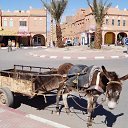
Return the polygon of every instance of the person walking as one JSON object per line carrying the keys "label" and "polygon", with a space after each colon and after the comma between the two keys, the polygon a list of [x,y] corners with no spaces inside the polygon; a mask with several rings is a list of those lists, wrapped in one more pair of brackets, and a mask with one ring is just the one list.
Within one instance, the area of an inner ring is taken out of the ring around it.
{"label": "person walking", "polygon": [[9,38],[8,43],[8,52],[11,51],[12,51],[12,42]]}

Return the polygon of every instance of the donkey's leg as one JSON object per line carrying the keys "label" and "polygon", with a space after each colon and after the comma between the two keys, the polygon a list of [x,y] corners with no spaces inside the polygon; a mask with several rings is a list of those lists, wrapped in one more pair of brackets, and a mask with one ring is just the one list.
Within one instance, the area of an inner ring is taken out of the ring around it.
{"label": "donkey's leg", "polygon": [[60,83],[57,93],[56,100],[56,112],[59,113],[60,113],[59,108],[59,102],[62,90],[63,90],[64,84],[65,83]]}
{"label": "donkey's leg", "polygon": [[[99,95],[93,97],[93,113],[94,111],[94,110],[96,107],[98,96]],[[93,114],[92,117],[93,119]]]}
{"label": "donkey's leg", "polygon": [[92,126],[92,115],[94,104],[93,100],[94,102],[94,98],[91,94],[87,94],[87,110],[88,114],[87,121],[87,127]]}
{"label": "donkey's leg", "polygon": [[62,93],[63,101],[66,113],[70,113],[70,109],[69,108],[67,99],[69,94],[69,91],[67,90],[69,90],[67,86],[64,90],[63,95]]}

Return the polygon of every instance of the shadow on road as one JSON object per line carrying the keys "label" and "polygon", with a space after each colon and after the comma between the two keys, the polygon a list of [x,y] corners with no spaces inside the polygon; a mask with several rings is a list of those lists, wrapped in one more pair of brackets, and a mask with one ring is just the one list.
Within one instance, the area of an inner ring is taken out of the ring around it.
{"label": "shadow on road", "polygon": [[37,96],[33,98],[32,98],[25,96],[23,96],[19,95],[15,97],[14,104],[14,108],[17,108],[21,106],[21,103],[25,104],[32,107],[39,109],[37,110],[45,109],[45,107],[49,106],[56,103],[56,97],[54,92],[53,95],[54,96],[48,96],[46,97],[46,101],[45,103],[45,98],[44,97],[40,95],[41,96]]}
{"label": "shadow on road", "polygon": [[123,113],[122,113],[115,115],[111,112],[105,109],[104,109],[102,105],[101,105],[97,108],[96,108],[93,114],[93,117],[96,118],[96,116],[105,116],[105,120],[101,123],[105,123],[107,126],[108,127],[112,127],[116,121],[118,117],[122,116],[125,114]]}
{"label": "shadow on road", "polygon": [[[54,96],[47,96],[46,99],[47,102],[45,104],[45,98],[42,96],[38,96],[31,99],[25,96],[19,96],[15,97],[15,104],[14,108],[16,108],[20,107],[21,103],[31,106],[35,108],[37,108],[37,110],[46,109],[50,111],[52,111],[51,109],[55,110],[55,106],[54,108],[49,105],[57,104],[56,103],[56,96],[54,92],[53,95]],[[116,121],[118,117],[122,116],[125,114],[123,113],[122,113],[115,115],[111,112],[103,108],[103,106],[101,105],[99,106],[98,104],[98,106],[94,111],[93,116],[94,120],[97,116],[102,116],[104,117],[105,115],[105,120],[100,123],[96,123],[94,124],[99,124],[103,123],[107,125],[107,127],[112,127]],[[72,111],[72,113],[78,114],[78,118],[80,113],[85,114],[87,113],[87,101],[85,99],[77,97],[78,96],[72,96],[68,98],[68,101],[69,107],[76,111],[76,110],[80,110],[78,113],[78,111],[76,112]],[[60,105],[60,110],[61,108],[60,115],[62,111],[63,112],[65,112],[61,110],[64,109],[63,103],[62,102],[58,105]],[[79,119],[82,119],[83,121],[87,121],[81,118]]]}

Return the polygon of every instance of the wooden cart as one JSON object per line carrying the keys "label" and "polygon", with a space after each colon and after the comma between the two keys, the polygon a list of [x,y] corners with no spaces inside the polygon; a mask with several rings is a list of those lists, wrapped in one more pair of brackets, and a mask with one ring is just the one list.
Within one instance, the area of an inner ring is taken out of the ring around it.
{"label": "wooden cart", "polygon": [[12,105],[13,107],[14,99],[14,94],[20,94],[25,96],[34,97],[38,95],[43,95],[48,93],[49,92],[58,88],[60,83],[63,81],[63,76],[59,74],[57,74],[57,69],[53,68],[38,67],[32,66],[14,65],[15,66],[11,69],[4,70],[0,71],[0,103],[11,107]]}

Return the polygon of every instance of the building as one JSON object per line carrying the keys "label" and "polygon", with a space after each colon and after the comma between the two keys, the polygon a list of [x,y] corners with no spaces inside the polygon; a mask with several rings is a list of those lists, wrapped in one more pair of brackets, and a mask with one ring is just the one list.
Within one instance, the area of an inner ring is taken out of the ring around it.
{"label": "building", "polygon": [[46,45],[47,29],[47,17],[46,10],[42,9],[29,9],[31,10],[23,11],[22,10],[8,11],[10,10],[6,11],[0,10],[0,44],[3,46],[7,46],[8,44],[8,40],[11,39],[15,44],[15,46],[21,46],[19,45],[28,46],[44,46]]}
{"label": "building", "polygon": [[[81,43],[79,44],[84,45],[89,44],[94,41],[94,36],[96,24],[95,23],[94,16],[93,16],[90,8],[86,8],[88,9],[79,9],[74,16],[68,16],[66,17],[66,21],[61,25],[63,37],[64,40],[70,39],[71,40],[76,44]],[[128,10],[124,9],[125,10],[120,10],[117,5],[117,7],[110,8],[108,11],[108,15],[106,15],[102,29],[102,45],[109,44],[107,45],[116,44],[122,41],[123,37],[127,37],[128,35]]]}

